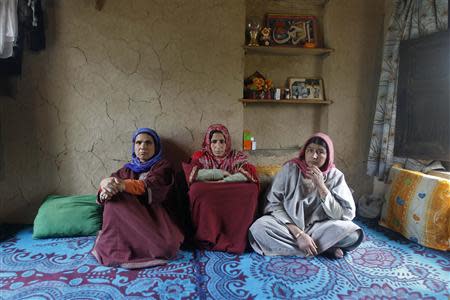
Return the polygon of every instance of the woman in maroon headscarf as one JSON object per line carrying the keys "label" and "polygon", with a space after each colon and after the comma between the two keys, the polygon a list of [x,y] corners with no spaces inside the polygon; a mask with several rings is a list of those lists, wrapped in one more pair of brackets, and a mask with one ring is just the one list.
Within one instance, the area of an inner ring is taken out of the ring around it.
{"label": "woman in maroon headscarf", "polygon": [[141,268],[164,264],[170,259],[174,258],[183,240],[183,235],[173,221],[170,208],[171,202],[174,198],[174,174],[169,162],[162,158],[162,148],[159,137],[156,132],[148,128],[140,128],[132,136],[132,161],[126,164],[116,172],[101,181],[97,202],[104,206],[102,230],[98,234],[92,253],[102,265],[111,266],[119,266],[125,268]]}
{"label": "woman in maroon headscarf", "polygon": [[231,139],[227,128],[219,123],[208,127],[201,150],[194,153],[190,164],[183,164],[185,173],[189,186],[189,198],[191,215],[194,228],[194,239],[197,247],[201,249],[224,251],[235,253],[242,253],[247,247],[247,231],[254,219],[257,206],[259,187],[255,167],[248,162],[245,153],[231,149]]}
{"label": "woman in maroon headscarf", "polygon": [[307,140],[301,150],[299,157],[287,162],[276,176],[266,196],[265,215],[257,220],[251,227],[249,233],[250,244],[256,252],[262,255],[283,255],[314,256],[324,252],[336,258],[342,258],[346,252],[355,248],[361,243],[363,236],[362,229],[351,221],[355,216],[355,204],[350,190],[345,180],[343,173],[334,167],[334,150],[332,141],[326,134],[318,133]]}

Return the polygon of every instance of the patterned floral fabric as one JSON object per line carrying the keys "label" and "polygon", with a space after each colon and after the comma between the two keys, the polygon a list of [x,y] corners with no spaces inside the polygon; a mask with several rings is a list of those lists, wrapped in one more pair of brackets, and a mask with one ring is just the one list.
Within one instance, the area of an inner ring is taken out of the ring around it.
{"label": "patterned floral fabric", "polygon": [[393,15],[390,20],[384,43],[383,58],[379,83],[376,109],[374,119],[368,159],[367,171],[368,175],[384,178],[394,162],[402,162],[404,158],[397,158],[393,156],[396,115],[396,108],[397,86],[399,59],[399,49],[400,41],[411,39],[437,32],[446,30],[448,21],[448,0],[395,0]]}
{"label": "patterned floral fabric", "polygon": [[[247,155],[240,151],[232,150],[231,145],[231,137],[228,130],[224,125],[220,124],[214,124],[209,126],[205,134],[204,139],[202,146],[202,154],[198,158],[200,165],[205,169],[213,169],[213,168],[225,170],[233,174],[240,171],[242,165],[247,164]],[[226,144],[225,153],[223,157],[216,157],[213,153],[211,149],[211,132],[217,131],[223,134]]]}
{"label": "patterned floral fabric", "polygon": [[367,236],[359,248],[349,253],[344,259],[334,260],[323,257],[304,259],[296,257],[264,257],[252,252],[238,255],[221,252],[198,251],[192,252],[180,251],[177,259],[164,266],[137,270],[130,270],[100,266],[89,253],[93,245],[94,237],[65,238],[41,240],[32,240],[32,227],[24,229],[8,240],[0,243],[0,299],[198,299],[403,299],[448,299],[449,291],[450,253],[429,249],[407,240],[397,234],[371,223],[359,221]]}
{"label": "patterned floral fabric", "polygon": [[388,181],[388,187],[382,212],[380,221],[380,225],[387,227],[401,234],[411,240],[425,246],[440,250],[450,250],[449,242],[450,238],[449,226],[450,214],[450,180],[429,175],[393,166],[390,171]]}

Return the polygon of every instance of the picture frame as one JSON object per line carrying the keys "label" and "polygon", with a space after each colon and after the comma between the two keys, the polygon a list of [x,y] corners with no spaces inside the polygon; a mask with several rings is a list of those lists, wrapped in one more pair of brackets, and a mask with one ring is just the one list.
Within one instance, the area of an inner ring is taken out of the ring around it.
{"label": "picture frame", "polygon": [[317,20],[316,16],[306,15],[294,15],[272,14],[266,14],[266,25],[271,31],[269,44],[273,46],[302,47],[313,48],[320,46],[318,35]]}
{"label": "picture frame", "polygon": [[289,87],[291,99],[296,99],[321,100],[325,100],[325,97],[323,81],[321,78],[289,78]]}

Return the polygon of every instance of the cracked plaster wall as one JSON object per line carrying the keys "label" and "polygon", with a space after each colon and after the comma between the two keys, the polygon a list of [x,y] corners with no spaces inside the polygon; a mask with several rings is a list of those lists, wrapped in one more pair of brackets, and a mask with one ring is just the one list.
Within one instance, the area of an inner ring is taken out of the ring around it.
{"label": "cracked plaster wall", "polygon": [[[68,194],[95,193],[100,179],[118,168],[130,158],[130,134],[136,127],[147,126],[155,128],[163,138],[167,156],[176,162],[187,158],[192,151],[200,147],[204,130],[212,122],[221,122],[229,126],[234,144],[240,148],[242,128],[252,126],[259,146],[276,147],[298,145],[312,132],[318,130],[327,131],[334,138],[337,154],[337,165],[346,173],[348,183],[360,193],[368,191],[373,187],[365,172],[365,167],[382,45],[383,7],[381,1],[329,0],[322,17],[326,45],[337,51],[325,59],[300,57],[293,59],[287,73],[275,58],[267,58],[263,71],[274,77],[277,85],[282,84],[282,76],[289,76],[322,74],[325,80],[327,96],[336,103],[320,110],[310,107],[285,107],[277,111],[260,107],[243,109],[237,99],[242,98],[242,78],[264,58],[243,59],[245,9],[250,7],[244,0],[220,1],[209,0],[191,1],[131,1],[107,0],[101,11],[96,11],[92,0],[62,0],[49,2],[48,14],[47,49],[39,54],[25,53],[22,77],[14,81],[15,91],[13,97],[0,97],[1,134],[0,161],[0,222],[31,222],[43,198],[49,193]],[[265,164],[278,163],[292,157],[293,150],[267,156],[251,156],[252,161]],[[252,9],[261,13],[263,8],[257,4]],[[292,7],[298,1],[286,0]],[[268,131],[259,136],[261,127]]]}
{"label": "cracked plaster wall", "polygon": [[328,109],[327,127],[329,133],[333,138],[336,151],[335,158],[336,165],[345,173],[346,179],[355,191],[355,199],[364,194],[372,193],[372,177],[366,176],[367,164],[367,158],[372,130],[372,124],[376,100],[383,45],[383,31],[385,15],[385,1],[367,1],[353,0],[339,1],[333,0],[328,3],[324,17],[325,21],[324,29],[327,33],[326,38],[326,44],[337,50],[324,61],[323,69],[328,85],[327,92],[335,102]]}
{"label": "cracked plaster wall", "polygon": [[242,128],[242,105],[236,100],[241,97],[243,63],[242,52],[245,6],[243,0],[209,0],[189,1],[135,0],[131,1],[107,0],[101,12],[94,9],[95,0],[62,0],[49,2],[48,12],[47,49],[37,54],[26,53],[23,64],[23,76],[14,82],[16,93],[10,98],[1,98],[1,123],[5,176],[0,181],[0,222],[31,222],[41,202],[47,194],[87,194],[96,192],[99,180],[117,169],[129,159],[131,147],[130,136],[137,127],[153,127],[162,136],[167,155],[174,160],[186,159],[191,152],[201,146],[204,131],[209,124],[219,122],[226,124],[234,138],[233,143],[239,147]]}

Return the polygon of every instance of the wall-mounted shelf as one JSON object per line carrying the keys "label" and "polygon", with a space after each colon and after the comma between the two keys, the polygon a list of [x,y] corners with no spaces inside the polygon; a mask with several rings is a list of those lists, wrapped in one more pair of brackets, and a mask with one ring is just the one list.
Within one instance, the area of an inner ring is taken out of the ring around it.
{"label": "wall-mounted shelf", "polygon": [[333,101],[329,100],[314,100],[302,99],[304,100],[298,99],[283,99],[279,100],[263,99],[240,99],[238,100],[244,104],[244,106],[248,104],[276,104],[274,105],[281,104],[303,104],[324,105],[328,105],[333,103]]}
{"label": "wall-mounted shelf", "polygon": [[271,46],[261,46],[255,47],[247,46],[243,46],[244,50],[245,50],[246,54],[262,54],[271,55],[288,56],[311,55],[320,56],[329,54],[334,51],[334,49],[328,48],[309,48],[293,47]]}
{"label": "wall-mounted shelf", "polygon": [[297,151],[302,147],[300,146],[295,146],[297,147],[279,148],[264,148],[253,150],[241,150],[247,154],[252,155],[268,155],[270,156],[275,154],[278,152],[284,152],[288,153]]}

